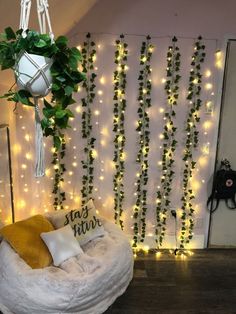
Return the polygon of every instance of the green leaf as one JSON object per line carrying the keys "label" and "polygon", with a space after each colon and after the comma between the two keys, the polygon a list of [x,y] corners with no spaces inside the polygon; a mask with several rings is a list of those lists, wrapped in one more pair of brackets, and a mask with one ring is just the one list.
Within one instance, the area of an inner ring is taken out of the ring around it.
{"label": "green leaf", "polygon": [[61,145],[61,141],[60,137],[56,136],[53,137],[54,147],[57,149],[55,150],[59,150],[59,149]]}
{"label": "green leaf", "polygon": [[54,83],[53,82],[52,89],[52,90],[56,91],[60,90],[60,86],[58,84]]}
{"label": "green leaf", "polygon": [[49,109],[52,109],[53,108],[51,104],[44,98],[44,106]]}
{"label": "green leaf", "polygon": [[[68,109],[65,109],[66,112],[68,117],[74,117],[74,115],[72,111]],[[93,140],[95,139],[90,139]],[[93,143],[93,142],[92,141],[92,143]]]}
{"label": "green leaf", "polygon": [[77,58],[73,55],[72,54],[69,58],[69,62],[68,62],[70,67],[74,70],[76,70],[78,66],[78,62]]}
{"label": "green leaf", "polygon": [[66,96],[69,96],[73,93],[74,89],[74,88],[70,86],[66,86],[65,88],[65,92]]}
{"label": "green leaf", "polygon": [[64,117],[66,114],[67,116],[67,114],[66,110],[62,110],[60,109],[58,110],[57,110],[55,114],[56,118],[60,119]]}
{"label": "green leaf", "polygon": [[45,117],[49,119],[50,118],[54,116],[55,114],[56,109],[52,107],[53,108],[49,108],[45,107],[43,109],[43,113]]}
{"label": "green leaf", "polygon": [[47,44],[44,40],[40,39],[37,43],[36,41],[34,45],[39,48],[45,47]]}
{"label": "green leaf", "polygon": [[80,51],[76,48],[74,47],[72,47],[71,50],[72,55],[78,60],[76,61],[81,61],[82,59]]}
{"label": "green leaf", "polygon": [[27,91],[25,90],[20,90],[15,94],[18,99],[18,101],[25,105],[31,106],[35,106],[34,103],[33,103],[28,99],[33,96]]}
{"label": "green leaf", "polygon": [[66,46],[68,42],[68,39],[64,36],[59,36],[56,40],[55,42],[57,46],[62,47]]}
{"label": "green leaf", "polygon": [[6,29],[5,27],[5,32],[7,40],[12,40],[16,39],[16,36],[12,28],[11,27],[7,27]]}

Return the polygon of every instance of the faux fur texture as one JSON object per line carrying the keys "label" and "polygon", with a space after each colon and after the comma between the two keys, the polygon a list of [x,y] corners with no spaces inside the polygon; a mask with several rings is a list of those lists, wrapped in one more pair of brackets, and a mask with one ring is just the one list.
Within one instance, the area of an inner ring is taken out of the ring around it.
{"label": "faux fur texture", "polygon": [[115,300],[119,296],[124,293],[132,278],[133,274],[133,254],[129,243],[126,237],[118,227],[112,223],[104,221],[104,227],[107,233],[104,237],[93,240],[83,247],[86,254],[80,257],[74,257],[61,264],[60,268],[52,266],[42,269],[31,269],[8,244],[3,240],[0,246],[0,310],[5,314],[10,314],[11,312],[15,314],[62,314],[66,313],[81,314],[99,314],[104,312]]}

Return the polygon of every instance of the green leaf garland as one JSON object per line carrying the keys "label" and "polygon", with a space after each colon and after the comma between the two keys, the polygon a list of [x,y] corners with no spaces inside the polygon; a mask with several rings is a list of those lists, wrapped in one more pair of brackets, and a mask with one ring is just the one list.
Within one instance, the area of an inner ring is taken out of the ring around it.
{"label": "green leaf garland", "polygon": [[184,249],[185,245],[189,243],[193,236],[194,220],[193,218],[194,214],[193,201],[195,197],[192,189],[190,180],[193,174],[196,163],[193,158],[193,154],[194,150],[198,147],[199,137],[199,132],[197,129],[197,125],[200,121],[199,112],[202,104],[202,100],[200,99],[202,78],[201,69],[201,65],[204,61],[205,57],[205,47],[202,43],[202,39],[200,36],[195,44],[194,51],[192,58],[190,75],[187,100],[189,101],[189,110],[187,115],[187,119],[185,123],[185,128],[186,136],[184,152],[182,159],[184,163],[183,178],[182,189],[183,193],[181,199],[182,204],[181,211],[181,222],[180,249]]}
{"label": "green leaf garland", "polygon": [[140,65],[141,69],[140,70],[138,79],[139,83],[139,91],[138,100],[139,104],[137,113],[138,115],[138,125],[136,129],[139,138],[138,142],[139,148],[137,155],[136,161],[139,167],[137,175],[136,186],[136,203],[135,203],[133,216],[134,220],[134,227],[133,225],[134,232],[133,243],[133,247],[136,248],[139,242],[144,242],[146,231],[146,224],[147,200],[147,194],[148,172],[148,164],[149,144],[150,140],[149,121],[148,110],[151,106],[151,90],[152,86],[150,77],[151,71],[150,61],[152,56],[153,46],[150,42],[150,36],[147,36],[146,41],[143,42],[141,48]]}
{"label": "green leaf garland", "polygon": [[114,212],[115,210],[114,218],[116,223],[120,225],[122,231],[124,227],[123,224],[122,215],[123,211],[124,191],[124,186],[123,181],[125,168],[124,153],[125,141],[126,141],[124,124],[125,118],[126,100],[125,96],[126,84],[126,67],[128,51],[127,49],[128,45],[124,41],[124,35],[120,35],[120,39],[116,40],[115,63],[117,67],[113,74],[114,86],[114,94],[113,98],[114,102],[113,116],[114,148],[114,156],[113,161],[115,165],[115,172],[113,176],[114,205]]}
{"label": "green leaf garland", "polygon": [[94,171],[94,157],[93,153],[94,149],[94,144],[96,140],[93,135],[92,114],[92,107],[95,96],[95,87],[96,89],[95,80],[97,75],[94,72],[94,62],[96,54],[95,43],[91,39],[90,33],[88,33],[82,49],[82,65],[83,73],[85,73],[87,78],[83,83],[82,88],[83,86],[85,93],[85,97],[81,99],[83,111],[82,114],[82,138],[85,139],[84,154],[84,159],[81,161],[84,172],[82,179],[82,187],[81,191],[82,197],[82,205],[86,203],[92,196],[93,191]]}
{"label": "green leaf garland", "polygon": [[175,36],[172,40],[172,45],[168,47],[167,58],[167,66],[166,73],[167,79],[165,85],[165,89],[167,100],[167,108],[164,115],[164,124],[162,136],[163,144],[162,144],[161,171],[161,183],[156,196],[156,215],[155,240],[158,248],[162,246],[163,241],[165,234],[166,228],[167,212],[170,212],[171,205],[170,196],[172,188],[172,183],[175,172],[174,171],[174,157],[177,143],[176,138],[176,134],[177,128],[174,123],[174,119],[176,115],[173,107],[177,105],[179,94],[179,81],[181,77],[179,74],[180,68],[180,56],[179,49],[176,45],[177,39]]}
{"label": "green leaf garland", "polygon": [[55,210],[59,210],[64,208],[63,203],[66,199],[66,197],[65,193],[62,189],[61,185],[64,180],[63,176],[66,170],[65,165],[62,160],[64,159],[66,151],[66,147],[65,136],[59,131],[57,126],[55,124],[54,128],[53,143],[54,143],[53,148],[53,158],[51,163],[52,163],[54,171],[53,191],[52,192],[54,195],[54,201],[53,206]]}

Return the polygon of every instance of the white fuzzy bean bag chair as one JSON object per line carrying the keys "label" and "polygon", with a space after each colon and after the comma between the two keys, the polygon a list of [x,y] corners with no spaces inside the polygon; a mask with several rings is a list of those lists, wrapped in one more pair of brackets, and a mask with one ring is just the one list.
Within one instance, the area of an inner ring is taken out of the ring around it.
{"label": "white fuzzy bean bag chair", "polygon": [[97,314],[102,313],[114,302],[116,298],[123,294],[132,279],[133,271],[133,254],[129,243],[123,232],[114,224],[103,220],[103,225],[106,232],[105,236],[92,240],[83,247],[85,254],[79,257],[73,257],[65,261],[59,267],[51,266],[41,269],[33,269],[26,264],[4,239],[0,245],[0,310],[5,314],[13,313],[18,314],[44,314],[48,313],[55,314],[69,313],[84,314]]}

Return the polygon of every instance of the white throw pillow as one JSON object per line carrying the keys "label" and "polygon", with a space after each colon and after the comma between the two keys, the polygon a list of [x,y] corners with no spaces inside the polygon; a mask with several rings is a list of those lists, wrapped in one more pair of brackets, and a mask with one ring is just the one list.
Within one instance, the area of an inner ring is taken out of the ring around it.
{"label": "white throw pillow", "polygon": [[71,227],[77,240],[79,241],[80,245],[84,245],[88,242],[100,236],[104,236],[105,232],[104,228],[99,217],[96,213],[96,209],[91,198],[82,208],[68,211],[64,210],[60,210],[47,217],[54,226],[57,229],[69,224]]}
{"label": "white throw pillow", "polygon": [[52,256],[54,265],[58,266],[63,262],[68,259],[75,256],[82,254],[83,252],[78,242],[74,237],[72,229],[70,225],[68,225],[64,227],[50,232],[42,233],[40,235],[43,240],[47,246]]}

